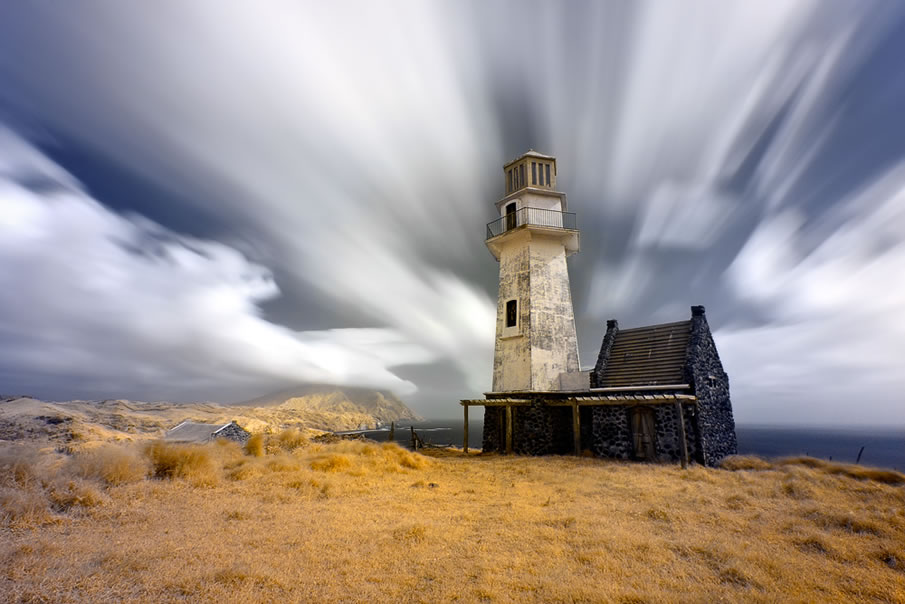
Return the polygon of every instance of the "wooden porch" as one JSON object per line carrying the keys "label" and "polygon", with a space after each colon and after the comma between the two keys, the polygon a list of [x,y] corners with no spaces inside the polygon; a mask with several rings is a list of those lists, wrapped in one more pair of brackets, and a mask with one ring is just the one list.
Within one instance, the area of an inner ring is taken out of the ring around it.
{"label": "wooden porch", "polygon": [[[639,406],[674,405],[677,412],[681,467],[686,468],[689,461],[687,439],[685,429],[683,404],[696,403],[696,396],[689,394],[661,391],[688,389],[687,384],[654,387],[628,392],[623,389],[600,389],[584,392],[533,392],[487,393],[485,399],[462,400],[464,424],[463,451],[468,453],[469,428],[468,424],[469,406],[505,407],[505,452],[511,455],[513,436],[513,408],[540,404],[548,406],[572,407],[573,450],[575,455],[581,455],[581,425],[579,408],[589,406]],[[606,392],[609,390],[622,390],[622,392]]]}

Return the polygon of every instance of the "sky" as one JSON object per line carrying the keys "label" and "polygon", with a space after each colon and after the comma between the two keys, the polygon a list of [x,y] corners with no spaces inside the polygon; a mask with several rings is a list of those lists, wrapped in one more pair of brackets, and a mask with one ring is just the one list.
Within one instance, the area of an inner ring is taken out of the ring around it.
{"label": "sky", "polygon": [[498,266],[484,245],[485,227],[504,192],[502,165],[531,148],[558,157],[558,181],[582,232],[582,251],[568,260],[582,366],[593,366],[608,318],[625,327],[689,319],[689,306],[703,304],[729,379],[738,423],[905,426],[905,74],[905,4],[895,1],[657,1],[555,2],[449,1],[224,2],[205,0],[120,3],[82,0],[76,6],[50,2],[0,3],[0,392],[62,401],[75,398],[237,402],[303,382],[391,389],[425,417],[459,417],[458,401],[490,390]]}

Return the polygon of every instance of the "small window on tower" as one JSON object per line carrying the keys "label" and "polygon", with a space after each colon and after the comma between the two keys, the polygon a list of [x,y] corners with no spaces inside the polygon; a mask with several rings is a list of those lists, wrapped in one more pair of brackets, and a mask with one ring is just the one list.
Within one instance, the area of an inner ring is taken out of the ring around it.
{"label": "small window on tower", "polygon": [[548,186],[552,185],[550,169],[550,164],[546,164],[545,169],[546,167],[546,179]]}
{"label": "small window on tower", "polygon": [[507,192],[512,192],[513,190],[513,171],[511,168],[508,172],[508,187]]}
{"label": "small window on tower", "polygon": [[515,327],[517,324],[517,300],[509,300],[506,304],[506,327]]}
{"label": "small window on tower", "polygon": [[544,164],[540,164],[539,175],[539,183],[541,186],[545,185],[544,172]]}
{"label": "small window on tower", "polygon": [[537,164],[536,162],[532,162],[532,184],[535,185],[537,184]]}
{"label": "small window on tower", "polygon": [[526,182],[525,165],[524,163],[519,166],[519,188],[525,187]]}

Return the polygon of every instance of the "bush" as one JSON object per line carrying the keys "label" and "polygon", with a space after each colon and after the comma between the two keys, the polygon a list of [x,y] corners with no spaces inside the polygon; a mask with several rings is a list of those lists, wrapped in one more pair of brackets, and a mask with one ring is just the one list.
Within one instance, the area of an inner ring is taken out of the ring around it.
{"label": "bush", "polygon": [[147,446],[145,453],[152,465],[153,475],[158,478],[183,478],[198,486],[217,484],[219,478],[219,469],[208,447],[199,445],[182,445],[156,441]]}
{"label": "bush", "polygon": [[41,492],[29,489],[6,488],[0,487],[0,526],[19,525],[34,525],[43,523],[51,519],[51,514],[46,496]]}
{"label": "bush", "polygon": [[851,464],[836,463],[812,457],[798,456],[800,457],[788,457],[777,460],[777,464],[785,466],[803,466],[819,470],[827,474],[844,476],[858,480],[869,480],[892,485],[905,484],[905,474],[892,470],[867,467]]}
{"label": "bush", "polygon": [[39,453],[36,447],[23,445],[7,445],[0,448],[0,485],[9,485],[26,486],[39,482],[36,474],[39,463]]}
{"label": "bush", "polygon": [[95,485],[86,481],[77,479],[63,479],[48,485],[47,496],[53,508],[58,511],[66,511],[73,507],[93,507],[103,503],[108,499]]}
{"label": "bush", "polygon": [[310,464],[311,469],[318,471],[329,472],[334,472],[346,470],[352,468],[352,460],[348,455],[340,454],[327,454],[313,459]]}
{"label": "bush", "polygon": [[255,457],[260,457],[264,455],[264,439],[263,434],[257,433],[252,435],[244,445],[244,450],[246,454]]}
{"label": "bush", "polygon": [[309,443],[308,439],[298,429],[287,429],[282,431],[275,437],[277,445],[282,449],[289,451],[294,451],[294,450],[308,445]]}
{"label": "bush", "polygon": [[146,477],[150,471],[150,464],[147,458],[141,456],[135,448],[106,444],[93,450],[77,453],[70,462],[70,467],[76,475],[85,478],[94,478],[102,480],[108,484],[116,485],[140,481]]}
{"label": "bush", "polygon": [[767,470],[772,468],[772,464],[768,461],[762,458],[755,456],[748,456],[734,455],[724,458],[720,463],[720,467],[724,469],[732,471],[747,470]]}

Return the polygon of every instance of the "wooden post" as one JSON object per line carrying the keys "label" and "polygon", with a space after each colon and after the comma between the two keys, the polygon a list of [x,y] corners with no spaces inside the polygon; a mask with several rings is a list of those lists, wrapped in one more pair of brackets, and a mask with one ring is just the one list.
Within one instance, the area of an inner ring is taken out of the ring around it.
{"label": "wooden post", "polygon": [[390,442],[394,442],[395,440],[395,422],[391,420],[390,432],[389,430],[388,441]]}
{"label": "wooden post", "polygon": [[468,414],[469,408],[467,404],[463,406],[464,412],[464,422],[463,451],[466,455],[468,453],[469,441],[469,427]]}
{"label": "wooden post", "polygon": [[573,420],[573,431],[574,453],[576,455],[581,455],[581,439],[580,422],[579,407],[576,401],[572,403]]}
{"label": "wooden post", "polygon": [[506,425],[505,446],[507,455],[512,453],[512,438],[513,434],[512,415],[512,405],[506,405]]}
{"label": "wooden post", "polygon": [[680,442],[681,466],[684,470],[688,465],[688,451],[683,409],[680,401],[676,401],[675,405],[678,418],[678,427]]}

